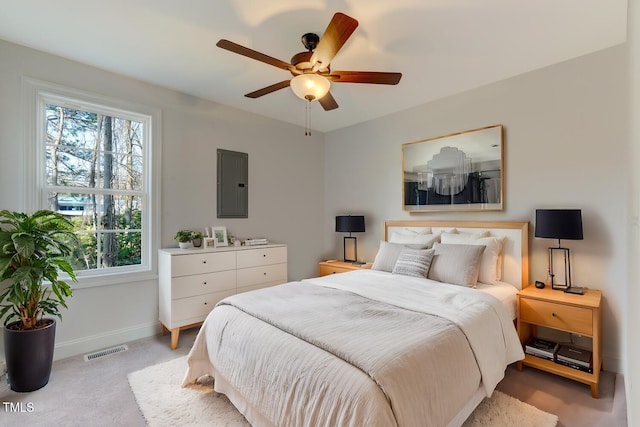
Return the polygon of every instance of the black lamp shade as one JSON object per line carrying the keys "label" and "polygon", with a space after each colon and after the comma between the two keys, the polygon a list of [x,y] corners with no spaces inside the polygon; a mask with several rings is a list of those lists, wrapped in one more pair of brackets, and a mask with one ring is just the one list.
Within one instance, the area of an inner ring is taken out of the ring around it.
{"label": "black lamp shade", "polygon": [[581,209],[536,209],[535,237],[542,238],[564,239],[575,240],[583,240],[583,233],[581,213]]}
{"label": "black lamp shade", "polygon": [[336,216],[336,232],[365,232],[365,225],[364,216],[350,216]]}

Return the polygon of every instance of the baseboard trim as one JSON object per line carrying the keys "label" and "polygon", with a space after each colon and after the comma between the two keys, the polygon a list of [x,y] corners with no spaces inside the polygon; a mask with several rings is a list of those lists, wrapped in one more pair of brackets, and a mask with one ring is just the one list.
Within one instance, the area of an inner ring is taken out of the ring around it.
{"label": "baseboard trim", "polygon": [[142,324],[129,327],[67,341],[60,342],[56,343],[54,354],[54,360],[58,360],[83,354],[135,340],[152,336],[158,334],[160,330],[158,321],[150,323]]}

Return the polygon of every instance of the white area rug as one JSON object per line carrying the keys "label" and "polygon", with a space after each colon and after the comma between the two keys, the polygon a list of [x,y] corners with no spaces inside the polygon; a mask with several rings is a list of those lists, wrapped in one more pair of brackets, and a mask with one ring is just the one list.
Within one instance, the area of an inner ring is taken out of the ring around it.
{"label": "white area rug", "polygon": [[[149,427],[176,426],[225,426],[232,427],[249,425],[242,415],[236,410],[226,397],[213,391],[211,384],[194,385],[186,388],[180,386],[187,368],[185,356],[131,373],[128,377],[137,402]],[[465,423],[464,427],[509,427],[513,426],[526,427],[555,427],[558,420],[557,416],[547,413],[496,390],[491,399],[485,399]]]}

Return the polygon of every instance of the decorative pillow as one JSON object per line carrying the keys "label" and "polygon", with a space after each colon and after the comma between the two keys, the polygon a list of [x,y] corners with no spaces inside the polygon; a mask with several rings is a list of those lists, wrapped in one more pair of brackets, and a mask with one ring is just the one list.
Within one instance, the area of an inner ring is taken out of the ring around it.
{"label": "decorative pillow", "polygon": [[394,274],[398,274],[422,278],[426,278],[434,255],[435,250],[433,249],[422,250],[418,249],[413,249],[405,247],[401,251],[392,272]]}
{"label": "decorative pillow", "polygon": [[429,248],[432,247],[433,243],[438,242],[440,238],[440,234],[416,234],[412,235],[404,234],[400,234],[395,232],[390,235],[389,242],[394,243],[404,244],[419,245],[425,248]]}
{"label": "decorative pillow", "polygon": [[401,244],[392,243],[384,241],[380,241],[380,245],[372,266],[371,269],[383,271],[392,272],[400,253],[405,246]]}
{"label": "decorative pillow", "polygon": [[480,245],[466,244],[447,244],[435,243],[433,247],[435,251],[427,277],[430,279],[442,282],[465,286],[474,287],[478,280],[480,263],[485,247]]}
{"label": "decorative pillow", "polygon": [[501,279],[502,250],[504,245],[505,237],[490,237],[474,238],[473,235],[443,233],[441,236],[441,242],[447,244],[458,244],[462,243],[474,245],[484,245],[485,249],[482,256],[479,273],[478,281],[487,284],[493,284]]}

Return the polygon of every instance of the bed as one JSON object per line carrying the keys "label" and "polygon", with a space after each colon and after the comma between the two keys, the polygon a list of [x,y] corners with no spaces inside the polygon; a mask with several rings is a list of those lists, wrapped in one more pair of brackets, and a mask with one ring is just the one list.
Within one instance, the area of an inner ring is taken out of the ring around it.
{"label": "bed", "polygon": [[514,326],[516,293],[528,279],[528,222],[473,222],[387,221],[384,225],[384,237],[371,270],[360,270],[294,282],[233,296],[221,301],[207,317],[189,354],[187,371],[183,384],[187,385],[206,375],[213,376],[215,390],[226,395],[253,426],[460,426],[485,396],[490,396],[508,365],[524,357]]}

